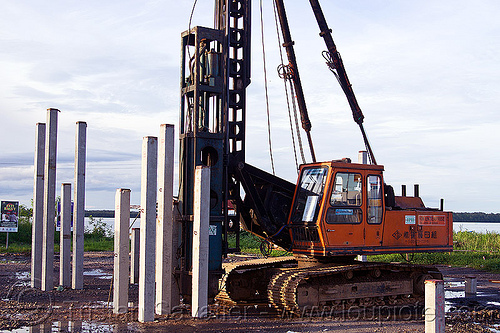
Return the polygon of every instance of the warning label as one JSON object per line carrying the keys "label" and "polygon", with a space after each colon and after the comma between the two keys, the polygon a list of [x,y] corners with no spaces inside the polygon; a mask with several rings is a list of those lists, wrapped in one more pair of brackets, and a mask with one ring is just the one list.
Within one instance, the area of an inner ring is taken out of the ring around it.
{"label": "warning label", "polygon": [[445,226],[446,224],[446,216],[444,215],[419,215],[418,218],[418,224],[421,225],[428,225],[441,226]]}
{"label": "warning label", "polygon": [[209,236],[216,236],[217,234],[217,226],[215,225],[209,225]]}
{"label": "warning label", "polygon": [[416,224],[416,216],[414,215],[405,215],[405,224],[408,225],[412,225]]}

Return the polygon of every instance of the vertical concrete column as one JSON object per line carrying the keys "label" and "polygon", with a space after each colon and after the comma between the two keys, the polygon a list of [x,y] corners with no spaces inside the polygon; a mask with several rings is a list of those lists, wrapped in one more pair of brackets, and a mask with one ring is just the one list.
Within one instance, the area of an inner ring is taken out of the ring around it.
{"label": "vertical concrete column", "polygon": [[155,310],[155,249],[156,227],[156,201],[157,179],[157,163],[158,139],[155,137],[144,137],[142,149],[141,202],[140,250],[139,294],[138,319],[141,322],[148,322],[154,320]]}
{"label": "vertical concrete column", "polygon": [[113,311],[115,314],[122,313],[126,313],[128,309],[129,272],[129,235],[128,230],[130,218],[130,189],[117,189],[115,199],[115,219],[114,226],[115,230],[114,239],[114,263],[113,284],[114,288],[113,293]]}
{"label": "vertical concrete column", "polygon": [[445,303],[444,290],[444,280],[425,280],[425,307],[424,311],[425,319],[425,333],[445,333],[445,314],[444,307]]}
{"label": "vertical concrete column", "polygon": [[192,293],[192,317],[202,318],[207,316],[208,304],[208,275],[209,253],[209,229],[210,207],[210,168],[203,166],[197,166],[195,172],[194,196],[193,244]]}
{"label": "vertical concrete column", "polygon": [[132,228],[131,237],[131,256],[130,279],[130,283],[135,284],[139,282],[139,265],[140,243],[140,228]]}
{"label": "vertical concrete column", "polygon": [[59,110],[51,108],[47,110],[47,128],[46,133],[45,156],[44,185],[43,223],[42,260],[42,277],[41,290],[48,291],[52,290],[54,286],[53,282],[54,268],[54,238],[55,200],[56,178],[57,141],[57,136],[58,114]]}
{"label": "vertical concrete column", "polygon": [[160,130],[159,144],[158,177],[159,184],[158,195],[158,216],[156,234],[156,313],[161,315],[164,314],[170,314],[174,306],[178,305],[178,294],[173,277],[173,261],[174,257],[173,238],[173,218],[172,214],[173,194],[174,160],[174,125],[162,124]]}
{"label": "vertical concrete column", "polygon": [[465,279],[465,296],[468,297],[475,297],[477,292],[477,278],[474,276],[466,276]]}
{"label": "vertical concrete column", "polygon": [[71,263],[71,183],[63,183],[61,189],[61,213],[60,236],[60,264],[59,285],[66,287],[71,287],[71,277],[70,273]]}
{"label": "vertical concrete column", "polygon": [[32,232],[31,275],[31,287],[36,288],[41,288],[42,260],[43,224],[43,220],[44,166],[45,143],[46,127],[45,123],[36,123],[36,130],[35,154],[34,163],[34,178],[33,209]]}
{"label": "vertical concrete column", "polygon": [[83,271],[84,249],[84,226],[85,204],[85,180],[86,158],[86,132],[87,126],[86,122],[77,122],[76,125],[75,148],[75,159],[74,182],[75,186],[74,191],[74,212],[73,235],[73,259],[72,282],[72,289],[83,289]]}

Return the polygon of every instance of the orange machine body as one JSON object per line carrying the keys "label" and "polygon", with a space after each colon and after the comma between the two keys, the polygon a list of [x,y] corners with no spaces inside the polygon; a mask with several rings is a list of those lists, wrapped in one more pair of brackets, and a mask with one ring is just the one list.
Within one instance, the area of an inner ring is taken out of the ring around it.
{"label": "orange machine body", "polygon": [[392,190],[385,184],[383,178],[383,166],[379,165],[359,164],[342,161],[333,161],[302,165],[288,222],[294,253],[320,257],[355,255],[367,255],[392,253],[435,252],[452,252],[452,213],[425,207],[420,197],[395,197]]}

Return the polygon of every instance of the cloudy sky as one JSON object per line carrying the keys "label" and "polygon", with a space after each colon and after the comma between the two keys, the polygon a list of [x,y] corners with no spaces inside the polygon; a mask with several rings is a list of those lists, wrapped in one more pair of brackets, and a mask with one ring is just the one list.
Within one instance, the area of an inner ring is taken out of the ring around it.
{"label": "cloudy sky", "polygon": [[[160,123],[178,124],[180,35],[188,26],[193,0],[143,1],[134,0],[78,1],[0,0],[0,108],[2,129],[0,133],[0,200],[18,200],[29,206],[32,197],[35,123],[46,121],[46,108],[59,108],[57,183],[73,181],[75,121],[88,122],[86,208],[113,209],[115,189],[123,187],[132,189],[132,204],[140,201],[140,161],[142,136],[158,135]],[[493,0],[466,1],[328,0],[321,3],[365,118],[365,126],[378,162],[385,166],[385,180],[400,193],[401,184],[407,184],[411,195],[414,182],[420,184],[420,193],[428,207],[439,207],[439,198],[444,198],[446,210],[500,212],[500,157],[498,145],[500,141],[500,19],[500,2]],[[313,128],[312,133],[318,160],[328,160],[347,157],[357,160],[357,152],[363,148],[361,136],[338,84],[324,63],[321,53],[325,48],[308,1],[285,1]],[[277,175],[294,182],[296,177],[283,84],[274,71],[280,62],[271,2],[264,0],[264,29],[270,100],[272,143]],[[252,82],[248,92],[247,121],[247,161],[252,165],[271,171],[267,135],[259,9],[259,1],[253,0],[253,31]],[[199,0],[194,13],[192,25],[213,26],[213,4],[212,0]]]}

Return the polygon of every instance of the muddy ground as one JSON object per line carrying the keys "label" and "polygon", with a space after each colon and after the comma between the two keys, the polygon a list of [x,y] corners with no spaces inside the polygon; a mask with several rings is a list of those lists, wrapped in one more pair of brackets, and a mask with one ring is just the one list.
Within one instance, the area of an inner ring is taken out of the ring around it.
{"label": "muddy ground", "polygon": [[[348,311],[332,315],[314,316],[307,316],[300,318],[286,318],[266,307],[247,306],[230,308],[222,306],[214,306],[208,319],[194,320],[180,309],[172,316],[157,316],[154,323],[142,324],[137,322],[138,285],[131,285],[129,291],[129,314],[112,315],[112,294],[111,285],[113,269],[113,253],[109,252],[85,253],[84,272],[84,290],[76,290],[57,288],[50,292],[42,292],[29,287],[30,257],[25,255],[0,254],[0,331],[29,332],[177,332],[266,332],[279,333],[312,332],[424,332],[424,320],[422,314],[422,309],[412,308],[399,309],[387,307],[380,307],[374,310]],[[446,332],[460,333],[487,332],[500,332],[500,282],[500,274],[493,274],[466,268],[455,268],[439,266],[445,277],[445,283],[447,302]],[[478,296],[474,298],[464,298],[464,276],[476,276],[478,280]],[[59,274],[58,259],[56,256],[54,274],[57,287]]]}

